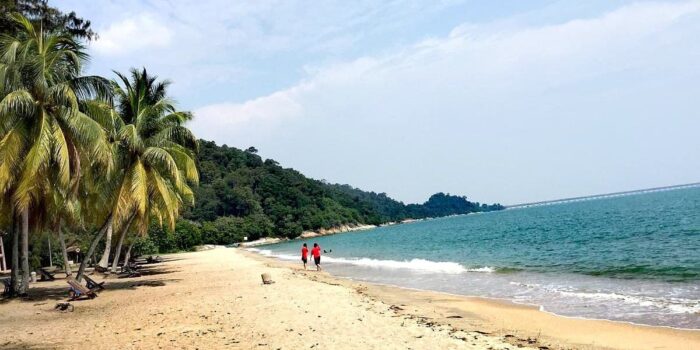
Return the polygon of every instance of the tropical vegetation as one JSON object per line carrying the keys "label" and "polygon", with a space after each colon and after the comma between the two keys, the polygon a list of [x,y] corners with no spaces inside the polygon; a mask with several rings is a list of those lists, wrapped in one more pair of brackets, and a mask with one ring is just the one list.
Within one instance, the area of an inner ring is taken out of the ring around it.
{"label": "tropical vegetation", "polygon": [[[191,119],[191,113],[178,111],[167,94],[168,81],[160,81],[145,70],[132,70],[129,77],[118,73],[114,82],[102,77],[83,75],[83,68],[89,57],[83,43],[94,35],[87,23],[73,14],[65,15],[46,5],[46,1],[15,1],[0,4],[4,7],[24,11],[11,13],[1,22],[0,45],[0,214],[0,227],[9,228],[11,239],[11,292],[19,296],[27,292],[30,271],[29,240],[47,231],[56,233],[64,251],[60,260],[66,260],[64,230],[93,235],[76,277],[80,281],[88,262],[104,236],[116,229],[120,233],[112,264],[114,270],[118,264],[122,246],[128,234],[145,235],[151,223],[166,224],[173,230],[183,205],[194,204],[192,186],[197,184],[198,176],[194,158],[198,142],[184,124]],[[72,274],[67,263],[66,274]],[[105,245],[112,246],[111,238]]]}
{"label": "tropical vegetation", "polygon": [[200,184],[194,191],[197,200],[194,206],[185,208],[182,219],[178,221],[174,230],[154,228],[137,243],[136,249],[142,253],[168,252],[188,249],[197,244],[228,244],[265,237],[297,238],[303,231],[313,231],[345,225],[368,224],[376,225],[410,219],[417,219],[504,209],[498,204],[489,205],[469,201],[466,197],[440,193],[433,194],[424,204],[407,204],[394,200],[384,193],[367,192],[347,185],[332,184],[306,177],[295,170],[282,167],[275,160],[261,158],[254,147],[243,150],[224,145],[220,146],[210,141],[200,140],[197,158],[200,175]]}
{"label": "tropical vegetation", "polygon": [[30,271],[38,267],[54,264],[62,267],[67,275],[74,275],[69,262],[69,252],[80,252],[83,257],[74,276],[80,281],[90,261],[104,273],[115,272],[135,254],[159,253],[187,250],[201,244],[228,244],[265,237],[297,237],[305,231],[331,228],[343,225],[380,224],[405,220],[503,209],[500,205],[488,205],[469,201],[466,197],[437,193],[422,204],[404,204],[382,193],[367,192],[347,185],[332,184],[309,178],[270,159],[263,159],[253,147],[243,150],[196,139],[186,126],[193,114],[178,109],[168,93],[169,81],[159,79],[145,69],[133,69],[125,73],[115,72],[112,79],[84,74],[84,67],[89,58],[85,43],[96,38],[89,22],[72,13],[66,14],[48,5],[47,0],[0,0],[0,49],[0,233],[4,238],[11,265],[10,294],[15,296],[27,294]]}

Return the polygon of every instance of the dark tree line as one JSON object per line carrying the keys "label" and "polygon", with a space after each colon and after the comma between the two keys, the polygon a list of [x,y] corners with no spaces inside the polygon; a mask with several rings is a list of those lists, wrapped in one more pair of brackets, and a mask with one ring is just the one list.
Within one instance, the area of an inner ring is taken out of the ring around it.
{"label": "dark tree line", "polygon": [[331,184],[306,177],[295,170],[282,167],[272,159],[263,160],[252,147],[244,150],[226,146],[218,146],[213,142],[200,140],[198,163],[201,184],[195,189],[196,205],[187,209],[174,232],[168,232],[162,229],[152,229],[140,248],[145,252],[170,251],[186,249],[195,244],[228,244],[241,241],[246,236],[250,241],[265,236],[296,237],[306,230],[314,230],[346,224],[379,224],[396,221],[503,209],[499,204],[489,205],[468,201],[465,197],[439,193],[433,195],[423,204],[405,204],[391,198],[384,193],[367,192],[347,185]]}

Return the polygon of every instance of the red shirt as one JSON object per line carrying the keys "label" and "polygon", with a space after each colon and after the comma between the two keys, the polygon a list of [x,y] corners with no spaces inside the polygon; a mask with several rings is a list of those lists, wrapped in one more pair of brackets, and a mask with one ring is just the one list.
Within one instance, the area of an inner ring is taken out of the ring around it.
{"label": "red shirt", "polygon": [[308,255],[308,248],[306,247],[302,247],[301,254],[302,254],[302,258],[306,258]]}
{"label": "red shirt", "polygon": [[316,246],[318,247],[314,247],[311,252],[313,256],[314,257],[316,258],[321,256],[321,251],[320,246]]}

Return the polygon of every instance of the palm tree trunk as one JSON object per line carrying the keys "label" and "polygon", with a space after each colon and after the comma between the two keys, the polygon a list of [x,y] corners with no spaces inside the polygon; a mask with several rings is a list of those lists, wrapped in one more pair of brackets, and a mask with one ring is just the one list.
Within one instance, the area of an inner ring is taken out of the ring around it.
{"label": "palm tree trunk", "polygon": [[94,236],[87,252],[83,260],[80,265],[78,272],[76,276],[76,280],[80,282],[81,280],[88,262],[94,253],[98,244],[106,232],[108,227],[112,222],[112,214],[110,213],[102,227],[96,232]]}
{"label": "palm tree trunk", "polygon": [[123,261],[124,266],[127,266],[129,262],[131,256],[131,252],[134,245],[135,241],[132,241],[129,246],[125,255],[124,262]]}
{"label": "palm tree trunk", "polygon": [[130,217],[123,229],[121,234],[115,251],[114,256],[112,263],[111,270],[112,273],[117,273],[117,269],[119,261],[122,246],[125,238],[128,232],[129,228],[133,221],[135,217],[135,213],[130,216]]}
{"label": "palm tree trunk", "polygon": [[13,211],[12,243],[11,250],[12,255],[11,262],[11,291],[12,295],[17,295],[19,292],[20,268],[19,261],[19,254],[20,226],[20,221],[17,217]]}
{"label": "palm tree trunk", "polygon": [[24,295],[28,292],[28,287],[30,274],[29,261],[28,257],[29,253],[28,249],[29,235],[29,211],[26,207],[21,213],[20,257],[22,272],[22,279],[19,288],[19,295]]}
{"label": "palm tree trunk", "polygon": [[108,268],[109,266],[109,260],[111,249],[112,239],[113,227],[113,223],[110,222],[110,223],[107,229],[105,243],[105,248],[101,258],[98,264],[100,267],[104,268]]}
{"label": "palm tree trunk", "polygon": [[59,243],[60,243],[62,255],[64,263],[64,269],[67,276],[71,276],[72,274],[71,268],[69,262],[65,241],[65,239],[61,226],[60,221],[57,227]]}

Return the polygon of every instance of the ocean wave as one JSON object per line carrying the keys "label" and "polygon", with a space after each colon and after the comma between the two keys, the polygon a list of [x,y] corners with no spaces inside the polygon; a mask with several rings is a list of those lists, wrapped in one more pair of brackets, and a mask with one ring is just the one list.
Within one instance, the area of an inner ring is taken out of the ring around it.
{"label": "ocean wave", "polygon": [[545,287],[539,284],[535,284],[516,282],[510,282],[510,284],[531,289],[539,289],[551,293],[555,293],[567,297],[600,301],[616,301],[631,305],[664,309],[668,312],[679,314],[695,314],[700,313],[700,300],[696,300],[670,297],[657,297],[625,294],[609,292],[589,292],[566,290],[555,288]]}
{"label": "ocean wave", "polygon": [[272,256],[272,252],[270,250],[264,249],[252,248],[248,248],[245,250],[267,256]]}
{"label": "ocean wave", "polygon": [[[366,258],[349,258],[331,257],[326,255],[322,257],[324,262],[335,263],[374,268],[403,269],[408,269],[418,271],[451,274],[458,274],[468,272],[490,273],[496,270],[491,267],[478,267],[468,268],[456,262],[439,262],[422,259],[414,259],[401,261],[393,260],[385,260]],[[301,257],[284,254],[274,254],[268,250],[253,248],[247,250],[263,255],[270,256],[285,260],[299,260]]]}
{"label": "ocean wave", "polygon": [[[428,272],[454,274],[458,274],[470,271],[470,270],[459,264],[454,262],[438,262],[421,259],[415,259],[402,261],[390,260],[383,260],[367,258],[336,258],[325,256],[324,258],[326,262],[337,263],[374,268],[405,269]],[[476,272],[486,272],[484,271],[473,271]]]}
{"label": "ocean wave", "polygon": [[652,307],[665,309],[672,313],[700,313],[700,301],[687,299],[658,297],[630,295],[615,293],[593,292],[582,292],[558,291],[561,295],[580,298],[598,300],[613,300],[620,301],[624,303],[647,307]]}

